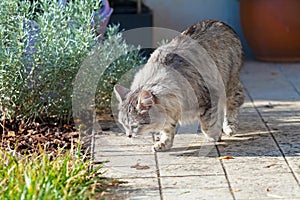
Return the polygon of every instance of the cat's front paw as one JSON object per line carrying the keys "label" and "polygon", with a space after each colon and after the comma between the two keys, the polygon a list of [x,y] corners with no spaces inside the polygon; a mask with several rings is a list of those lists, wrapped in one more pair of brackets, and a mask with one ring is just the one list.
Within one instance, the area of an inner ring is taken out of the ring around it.
{"label": "cat's front paw", "polygon": [[167,141],[165,142],[164,142],[159,141],[155,143],[152,147],[152,151],[155,152],[160,152],[169,150],[172,146],[172,143]]}
{"label": "cat's front paw", "polygon": [[218,136],[212,137],[206,134],[204,134],[205,138],[206,141],[209,142],[220,142],[221,140],[221,136]]}
{"label": "cat's front paw", "polygon": [[221,141],[221,137],[216,138],[206,137],[205,138],[207,142],[220,142]]}
{"label": "cat's front paw", "polygon": [[236,132],[236,128],[234,126],[226,125],[227,126],[223,126],[223,131],[226,135],[231,136]]}

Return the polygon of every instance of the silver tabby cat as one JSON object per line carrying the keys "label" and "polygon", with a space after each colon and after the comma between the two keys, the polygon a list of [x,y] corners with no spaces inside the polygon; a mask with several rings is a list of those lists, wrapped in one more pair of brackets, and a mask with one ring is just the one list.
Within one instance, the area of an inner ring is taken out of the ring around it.
{"label": "silver tabby cat", "polygon": [[146,64],[135,76],[130,89],[128,89],[120,85],[115,85],[114,91],[120,103],[118,119],[125,129],[128,137],[140,134],[154,132],[160,132],[161,138],[153,146],[153,151],[165,151],[172,147],[177,124],[189,123],[196,119],[200,122],[202,132],[209,141],[219,141],[223,132],[228,135],[235,133],[238,123],[238,118],[239,108],[244,101],[243,88],[239,78],[240,71],[242,64],[242,48],[240,40],[233,30],[227,25],[218,21],[207,20],[198,23],[190,27],[176,37],[169,43],[156,49],[151,56]]}

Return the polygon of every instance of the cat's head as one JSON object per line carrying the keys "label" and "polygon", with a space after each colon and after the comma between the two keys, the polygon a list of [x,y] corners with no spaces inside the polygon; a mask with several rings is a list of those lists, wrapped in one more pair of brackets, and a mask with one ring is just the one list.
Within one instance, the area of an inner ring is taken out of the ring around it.
{"label": "cat's head", "polygon": [[114,91],[119,102],[119,109],[118,120],[123,126],[125,130],[128,137],[131,137],[136,135],[143,134],[160,130],[163,126],[165,122],[164,117],[165,116],[160,107],[155,96],[151,92],[147,90],[139,89],[132,91],[120,85],[115,85]]}

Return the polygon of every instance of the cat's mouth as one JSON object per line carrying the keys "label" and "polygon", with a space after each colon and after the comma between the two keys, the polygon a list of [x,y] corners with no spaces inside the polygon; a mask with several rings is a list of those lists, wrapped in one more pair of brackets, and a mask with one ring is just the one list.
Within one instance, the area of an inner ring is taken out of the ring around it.
{"label": "cat's mouth", "polygon": [[156,129],[154,130],[153,129],[153,128],[146,126],[142,126],[134,130],[128,130],[127,128],[126,132],[126,136],[129,138],[133,138],[137,137],[141,135],[145,135],[152,132],[155,131],[154,132],[160,131]]}
{"label": "cat's mouth", "polygon": [[136,137],[136,134],[134,133],[126,133],[126,135],[128,138],[132,138]]}

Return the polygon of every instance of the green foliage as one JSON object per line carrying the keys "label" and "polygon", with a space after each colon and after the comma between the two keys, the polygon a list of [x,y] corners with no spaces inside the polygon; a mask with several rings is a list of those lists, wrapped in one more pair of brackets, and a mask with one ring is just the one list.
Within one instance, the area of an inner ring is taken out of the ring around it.
{"label": "green foliage", "polygon": [[[111,58],[115,58],[108,66],[99,79],[99,83],[96,92],[96,109],[102,113],[110,113],[111,101],[113,89],[114,85],[119,82],[123,83],[128,81],[129,83],[133,80],[133,76],[129,76],[135,72],[146,62],[146,58],[139,55],[139,48],[135,48],[126,44],[122,37],[122,33],[117,33],[112,29],[108,29],[111,36],[107,37],[105,42],[108,45],[114,45],[114,50],[112,53]],[[121,55],[120,57],[116,57],[116,55]]]}
{"label": "green foliage", "polygon": [[44,199],[55,200],[66,199],[91,199],[95,193],[97,184],[101,184],[101,179],[97,178],[95,175],[101,166],[91,170],[92,162],[80,154],[80,147],[77,147],[62,153],[64,151],[59,152],[54,156],[42,151],[38,154],[21,157],[5,152],[0,151],[0,198],[4,200],[13,199],[37,200]]}
{"label": "green foliage", "polygon": [[57,0],[40,0],[35,3],[31,4],[29,0],[8,0],[4,1],[0,1],[0,52],[0,116],[7,118],[21,118],[25,120],[39,120],[70,121],[72,114],[72,105],[73,83],[75,77],[83,61],[96,49],[102,49],[99,61],[105,63],[110,57],[111,52],[117,50],[122,52],[122,56],[109,68],[115,71],[114,73],[108,71],[106,72],[109,77],[103,78],[99,81],[99,94],[96,95],[99,101],[99,108],[106,110],[110,106],[108,102],[112,91],[112,84],[115,83],[116,78],[111,76],[119,77],[121,72],[135,66],[139,60],[137,52],[130,52],[130,48],[123,40],[121,34],[117,34],[116,27],[109,29],[107,38],[100,44],[96,42],[94,31],[90,26],[94,9],[98,9],[99,5],[99,1],[90,1],[82,0],[70,1],[63,7],[57,3]]}
{"label": "green foliage", "polygon": [[[90,51],[95,42],[93,33],[90,25],[92,9],[87,9],[93,7],[89,1],[78,1],[69,3],[63,8],[58,4],[56,0],[42,0],[37,4],[32,4],[28,1],[9,0],[0,2],[1,23],[0,32],[1,51],[0,64],[1,75],[0,76],[1,94],[0,107],[7,117],[23,117],[27,119],[35,119],[56,118],[69,116],[71,102],[70,97],[72,93],[72,80],[76,73],[80,64]],[[39,12],[32,11],[43,10]]]}

